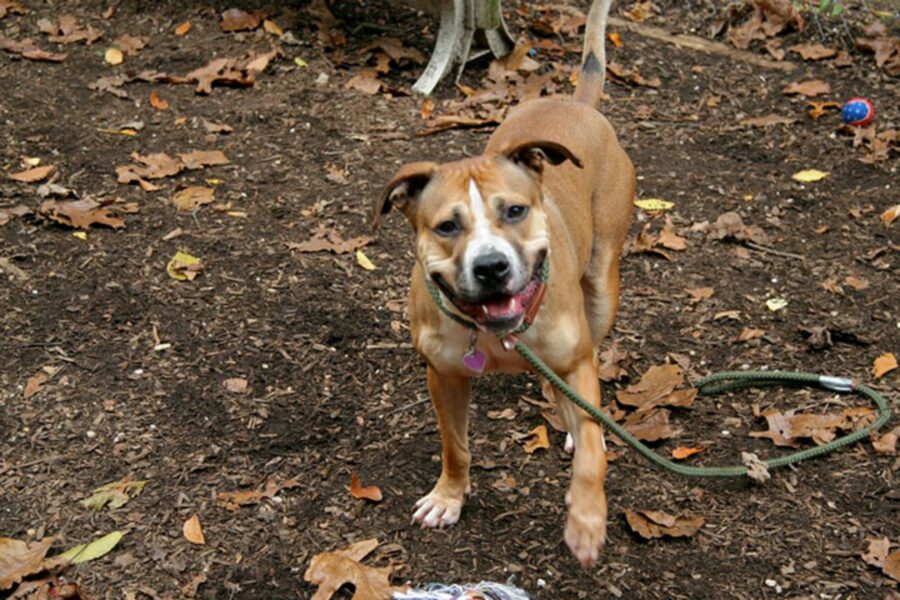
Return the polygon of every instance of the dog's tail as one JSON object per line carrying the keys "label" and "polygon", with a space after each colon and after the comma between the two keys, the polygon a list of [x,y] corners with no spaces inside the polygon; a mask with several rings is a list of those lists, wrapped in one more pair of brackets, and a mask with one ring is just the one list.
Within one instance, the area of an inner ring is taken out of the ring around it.
{"label": "dog's tail", "polygon": [[574,99],[597,108],[604,95],[603,91],[604,87],[606,66],[605,39],[608,16],[612,0],[594,0],[589,11],[587,18],[581,69],[574,94]]}

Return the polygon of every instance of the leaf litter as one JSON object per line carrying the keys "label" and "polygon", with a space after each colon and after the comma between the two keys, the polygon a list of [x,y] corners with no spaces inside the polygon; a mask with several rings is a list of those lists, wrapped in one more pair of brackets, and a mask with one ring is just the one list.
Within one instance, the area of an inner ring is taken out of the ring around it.
{"label": "leaf litter", "polygon": [[350,583],[355,589],[354,600],[379,600],[392,597],[393,593],[406,591],[406,586],[391,586],[390,581],[394,568],[390,566],[378,568],[364,565],[360,562],[378,546],[378,540],[373,538],[356,543],[348,547],[334,551],[320,553],[313,557],[304,575],[304,581],[319,587],[310,600],[329,600],[343,585]]}
{"label": "leaf litter", "polygon": [[661,511],[645,510],[625,510],[626,520],[631,530],[644,539],[652,539],[666,537],[690,537],[697,533],[706,520],[702,517],[677,517]]}
{"label": "leaf litter", "polygon": [[264,499],[269,499],[275,497],[281,490],[290,489],[300,486],[300,482],[294,479],[283,480],[277,479],[270,479],[261,488],[254,490],[245,490],[230,492],[219,492],[217,495],[217,503],[222,507],[229,511],[234,511],[243,506],[254,505],[259,503]]}

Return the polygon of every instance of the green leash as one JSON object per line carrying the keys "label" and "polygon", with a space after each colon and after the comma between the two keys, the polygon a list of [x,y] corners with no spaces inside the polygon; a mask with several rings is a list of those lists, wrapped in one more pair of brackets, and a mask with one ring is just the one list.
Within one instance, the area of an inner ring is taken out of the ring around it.
{"label": "green leash", "polygon": [[[761,461],[769,470],[795,464],[802,461],[827,454],[837,449],[861,440],[880,428],[890,420],[891,412],[886,400],[876,391],[851,379],[800,372],[772,371],[729,371],[708,376],[700,380],[696,385],[701,395],[710,395],[751,387],[765,387],[781,385],[802,386],[816,386],[840,393],[854,393],[872,400],[878,406],[879,414],[875,421],[861,429],[825,444],[772,459]],[[656,466],[664,470],[681,475],[703,477],[736,477],[748,475],[748,466],[709,467],[695,467],[676,463],[662,456],[644,444],[607,415],[586,401],[525,345],[520,341],[516,341],[514,348],[529,364],[575,404],[595,420],[603,425]],[[426,279],[428,291],[441,311],[457,323],[470,329],[477,330],[479,326],[447,309],[442,300],[440,291],[431,281]],[[512,334],[523,333],[532,323],[525,320]],[[542,273],[542,281],[547,282],[549,267],[548,260]]]}
{"label": "green leash", "polygon": [[[826,444],[762,462],[771,470],[827,454],[837,449],[863,439],[889,421],[891,414],[888,404],[880,394],[865,385],[855,383],[849,379],[798,372],[768,371],[729,371],[708,376],[699,381],[696,386],[702,396],[754,386],[792,385],[797,386],[817,385],[836,392],[852,392],[870,399],[878,406],[879,414],[874,422],[859,430],[834,440]],[[579,407],[594,419],[604,425],[657,467],[680,475],[704,477],[737,477],[747,475],[748,466],[712,467],[694,467],[676,463],[661,456],[636,438],[606,414],[587,402],[553,371],[525,345],[520,342],[514,347],[536,370]]]}

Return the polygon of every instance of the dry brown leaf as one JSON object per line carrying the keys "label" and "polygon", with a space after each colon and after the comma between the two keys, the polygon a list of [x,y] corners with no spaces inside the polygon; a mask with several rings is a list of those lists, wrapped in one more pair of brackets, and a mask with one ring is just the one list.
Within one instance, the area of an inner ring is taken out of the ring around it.
{"label": "dry brown leaf", "polygon": [[19,582],[24,578],[40,572],[44,569],[44,558],[55,538],[47,537],[40,541],[26,542],[0,536],[0,591],[7,590]]}
{"label": "dry brown leaf", "polygon": [[678,460],[683,460],[693,455],[704,451],[706,449],[703,447],[678,447],[672,450],[672,455],[673,459]]}
{"label": "dry brown leaf", "polygon": [[135,153],[131,155],[132,160],[142,165],[132,164],[116,167],[116,171],[119,183],[125,184],[136,182],[146,191],[152,191],[160,188],[144,180],[149,179],[158,179],[172,176],[181,172],[184,168],[184,164],[180,161],[171,157],[164,153],[156,153],[144,156]]}
{"label": "dry brown leaf", "polygon": [[183,527],[183,535],[191,543],[199,545],[205,545],[205,539],[200,522],[199,516],[195,514],[189,519],[184,522]]}
{"label": "dry brown leaf", "polygon": [[818,43],[805,43],[792,46],[787,49],[800,55],[805,60],[820,60],[833,57],[837,55],[838,51],[834,48],[830,48]]}
{"label": "dry brown leaf", "polygon": [[866,553],[862,555],[863,560],[868,564],[880,568],[884,566],[890,547],[890,539],[886,538],[867,538],[869,545]]}
{"label": "dry brown leaf", "polygon": [[359,562],[378,544],[377,540],[366,540],[348,548],[332,552],[322,552],[314,557],[304,575],[304,580],[319,587],[310,600],[329,600],[343,586],[349,583],[355,588],[353,600],[385,600],[392,597],[394,591],[401,592],[408,588],[391,586],[390,579],[393,567],[377,568],[366,566]]}
{"label": "dry brown leaf", "polygon": [[746,342],[755,339],[763,337],[765,334],[765,330],[745,327],[743,327],[741,332],[735,341],[738,342]]}
{"label": "dry brown leaf", "polygon": [[351,482],[349,488],[350,494],[355,498],[369,500],[373,502],[379,502],[384,498],[380,489],[377,485],[362,486],[361,482],[356,472],[354,470],[351,474]]}
{"label": "dry brown leaf", "polygon": [[839,102],[831,101],[809,101],[808,104],[810,108],[808,114],[812,119],[817,119],[824,115],[829,109],[840,111],[843,105]]}
{"label": "dry brown leaf", "polygon": [[890,431],[879,436],[877,432],[873,432],[871,436],[874,450],[880,454],[895,455],[897,451],[896,447],[897,447],[898,438],[900,438],[900,426],[896,426]]}
{"label": "dry brown leaf", "polygon": [[212,151],[194,151],[187,153],[180,153],[178,156],[184,164],[187,169],[192,170],[198,169],[209,166],[229,164],[230,161],[222,151],[214,150]]}
{"label": "dry brown leaf", "polygon": [[627,522],[632,530],[643,538],[648,539],[660,538],[665,536],[672,537],[689,537],[694,535],[706,521],[701,517],[676,517],[660,511],[641,510],[641,511],[626,510],[625,513]]}
{"label": "dry brown leaf", "polygon": [[616,396],[618,402],[623,405],[637,407],[645,410],[658,406],[666,405],[686,407],[691,405],[697,393],[696,389],[687,389],[674,392],[675,388],[685,383],[682,370],[678,365],[672,364],[651,366],[644,374],[639,382],[630,386],[624,390],[617,391]]}
{"label": "dry brown leaf", "polygon": [[882,568],[882,572],[896,581],[900,581],[900,550],[892,552],[888,555]]}
{"label": "dry brown leaf", "polygon": [[370,243],[373,238],[366,236],[361,236],[344,240],[337,231],[320,226],[311,239],[303,242],[287,242],[288,248],[304,252],[320,252],[325,251],[332,252],[336,254],[342,254],[354,252]]}
{"label": "dry brown leaf", "polygon": [[763,414],[769,427],[768,431],[750,433],[750,437],[771,439],[777,446],[792,447],[800,447],[802,438],[809,438],[818,444],[825,444],[835,439],[838,431],[856,429],[871,418],[874,414],[872,410],[867,408],[847,409],[839,415],[832,414],[824,415],[805,413],[797,413],[790,411],[783,413],[775,409],[767,411]]}
{"label": "dry brown leaf", "polygon": [[40,390],[42,385],[47,381],[48,375],[43,372],[39,372],[28,379],[24,388],[23,396],[25,400],[27,400],[34,396]]}
{"label": "dry brown leaf", "polygon": [[93,225],[104,225],[116,229],[125,228],[125,222],[121,219],[110,214],[111,209],[91,199],[83,199],[75,201],[61,201],[47,200],[42,203],[37,212],[42,217],[73,228],[86,229]]}
{"label": "dry brown leaf", "polygon": [[243,378],[230,378],[223,381],[223,385],[230,393],[243,394],[247,393],[249,384],[247,380]]}
{"label": "dry brown leaf", "polygon": [[113,42],[113,45],[127,55],[135,55],[148,44],[148,38],[141,36],[132,36],[129,34],[123,34]]}
{"label": "dry brown leaf", "polygon": [[247,30],[253,30],[259,27],[265,16],[265,11],[255,11],[251,13],[236,8],[232,8],[222,12],[220,25],[223,32],[229,32]]}
{"label": "dry brown leaf", "polygon": [[269,52],[260,54],[252,54],[243,59],[227,58],[220,58],[214,59],[205,65],[190,72],[183,78],[176,78],[178,83],[193,81],[197,83],[195,93],[203,95],[210,94],[214,85],[225,85],[241,87],[246,87],[254,85],[257,75],[264,70],[272,59],[282,54],[281,50],[277,48]]}
{"label": "dry brown leaf", "polygon": [[847,276],[844,281],[845,284],[849,286],[858,291],[862,291],[868,288],[870,285],[869,281],[863,278],[859,278],[854,276]]}
{"label": "dry brown leaf", "polygon": [[748,226],[744,224],[739,214],[735,212],[726,212],[719,216],[714,224],[710,225],[707,233],[711,239],[718,240],[722,240],[733,239],[741,241],[748,241],[763,245],[769,245],[771,241],[768,235],[757,226],[753,225]]}
{"label": "dry brown leaf", "polygon": [[697,304],[707,299],[711,298],[714,294],[714,288],[710,287],[701,287],[699,288],[686,288],[685,291],[689,294],[690,298],[689,300],[691,304]]}
{"label": "dry brown leaf", "polygon": [[150,97],[150,102],[151,106],[157,110],[166,110],[170,107],[169,102],[160,98],[157,91],[153,90]]}
{"label": "dry brown leaf", "polygon": [[381,90],[382,82],[378,79],[376,71],[366,70],[361,70],[345,84],[345,87],[357,90],[369,95],[375,95]]}
{"label": "dry brown leaf", "polygon": [[897,369],[898,365],[897,360],[894,354],[889,352],[881,355],[876,358],[873,363],[873,373],[876,378],[879,379],[889,372]]}
{"label": "dry brown leaf", "polygon": [[670,411],[662,408],[655,408],[648,411],[640,410],[629,415],[623,425],[627,431],[640,440],[650,442],[671,438],[680,433],[680,430],[672,430],[669,421]]}
{"label": "dry brown leaf", "polygon": [[435,104],[433,98],[429,97],[422,102],[420,111],[420,115],[423,119],[427,119],[431,118],[435,108]]}
{"label": "dry brown leaf", "polygon": [[0,1],[0,19],[4,18],[8,14],[24,15],[28,13],[28,10],[19,3],[8,0]]}
{"label": "dry brown leaf", "polygon": [[788,117],[785,117],[774,114],[770,114],[762,117],[747,118],[740,121],[740,125],[752,127],[764,127],[776,125],[789,125],[795,123],[796,119]]}
{"label": "dry brown leaf", "polygon": [[184,211],[191,211],[203,205],[209,204],[215,201],[215,192],[214,188],[199,186],[191,186],[177,192],[171,199],[172,204],[179,210]]}
{"label": "dry brown leaf", "polygon": [[294,488],[300,486],[299,482],[293,479],[281,481],[277,479],[269,479],[261,489],[232,492],[219,492],[217,496],[217,500],[220,506],[230,511],[235,511],[241,506],[256,504],[262,500],[267,498],[271,498],[278,494],[281,490]]}
{"label": "dry brown leaf", "polygon": [[176,36],[182,36],[186,34],[190,31],[192,26],[190,21],[186,21],[180,25],[173,31]]}
{"label": "dry brown leaf", "polygon": [[808,97],[815,97],[821,95],[830,93],[831,89],[829,83],[819,80],[810,80],[802,82],[792,82],[781,91],[786,95],[794,95],[799,94]]}
{"label": "dry brown leaf", "polygon": [[47,178],[52,173],[55,168],[55,165],[46,165],[42,166],[36,167],[27,170],[9,175],[9,178],[24,183],[32,183],[41,181]]}
{"label": "dry brown leaf", "polygon": [[636,22],[642,22],[648,18],[653,14],[653,3],[649,0],[638,0],[633,3],[629,9],[625,10],[622,14],[631,21]]}
{"label": "dry brown leaf", "polygon": [[89,45],[104,35],[101,31],[95,29],[89,25],[82,25],[73,15],[61,15],[58,21],[51,21],[48,19],[39,19],[37,24],[40,31],[49,35],[48,40],[57,43],[68,44],[80,42],[84,42]]}
{"label": "dry brown leaf", "polygon": [[609,349],[600,353],[600,357],[601,363],[599,367],[599,377],[601,381],[608,382],[619,381],[627,375],[627,370],[618,364],[627,357],[627,352],[620,351],[618,347],[618,340],[613,340]]}
{"label": "dry brown leaf", "polygon": [[880,219],[885,225],[889,225],[895,221],[900,215],[900,203],[891,207],[886,210],[880,215]]}
{"label": "dry brown leaf", "polygon": [[665,224],[658,237],[658,243],[667,248],[678,251],[686,250],[687,244],[686,239],[678,235],[675,231],[674,225],[670,217],[667,217]]}
{"label": "dry brown leaf", "polygon": [[525,453],[532,454],[539,449],[546,449],[550,447],[548,431],[545,425],[539,425],[528,433],[528,437],[523,446]]}
{"label": "dry brown leaf", "polygon": [[629,70],[627,70],[622,66],[614,61],[607,64],[607,73],[612,81],[620,83],[648,87],[656,89],[661,87],[661,81],[657,76],[649,80],[645,78],[640,74],[636,65]]}

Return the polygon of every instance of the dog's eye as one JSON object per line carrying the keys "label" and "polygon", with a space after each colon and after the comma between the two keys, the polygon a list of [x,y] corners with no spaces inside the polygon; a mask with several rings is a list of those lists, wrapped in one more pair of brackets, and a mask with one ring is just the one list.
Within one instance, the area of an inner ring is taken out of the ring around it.
{"label": "dog's eye", "polygon": [[507,222],[518,222],[525,218],[528,212],[529,208],[527,205],[511,205],[506,210],[504,218]]}
{"label": "dog's eye", "polygon": [[440,223],[434,230],[437,234],[443,237],[451,237],[460,232],[460,228],[457,222],[453,220],[447,220]]}

